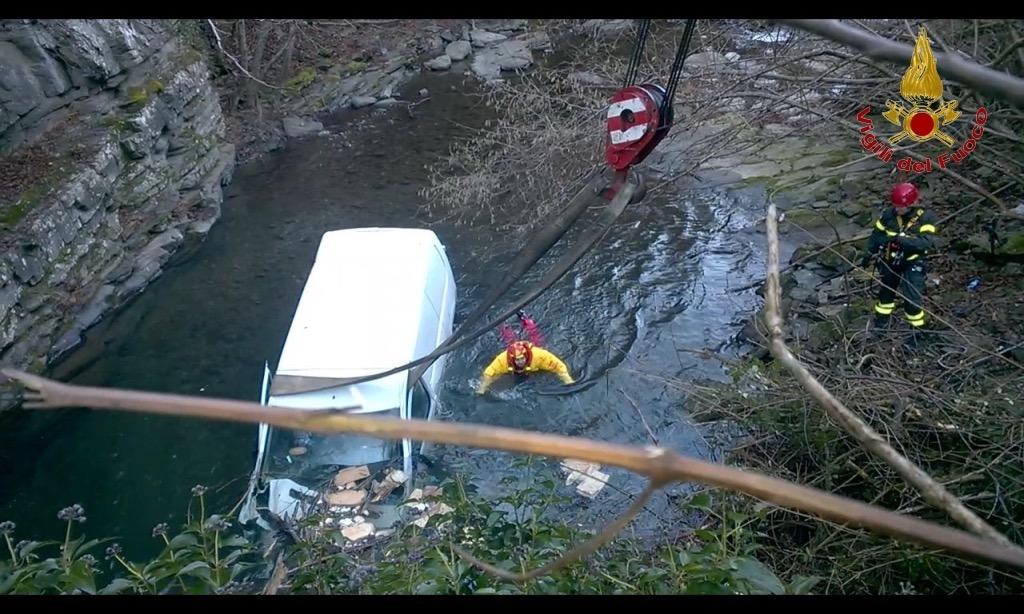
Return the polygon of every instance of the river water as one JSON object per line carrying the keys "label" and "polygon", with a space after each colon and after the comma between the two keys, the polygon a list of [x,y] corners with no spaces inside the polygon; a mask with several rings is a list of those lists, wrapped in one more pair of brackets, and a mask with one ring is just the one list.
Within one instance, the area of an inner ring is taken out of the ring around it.
{"label": "river water", "polygon": [[[464,128],[480,126],[492,113],[477,98],[464,95],[473,82],[457,73],[420,75],[404,88],[408,100],[422,87],[429,87],[431,100],[416,107],[411,117],[404,107],[341,112],[326,123],[333,136],[290,141],[286,149],[239,168],[226,193],[222,217],[203,241],[125,308],[90,330],[85,344],[54,369],[50,376],[77,383],[257,401],[265,360],[274,368],[322,232],[366,225],[432,227],[446,245],[458,280],[457,326],[519,247],[515,233],[496,233],[485,225],[456,226],[427,217],[418,190],[427,183],[427,168]],[[639,445],[652,443],[645,421],[661,445],[688,455],[717,459],[716,442],[688,419],[684,396],[677,382],[725,375],[721,365],[682,350],[706,348],[737,355],[733,339],[741,321],[758,302],[752,290],[729,293],[763,274],[763,237],[752,228],[764,207],[756,189],[728,192],[696,185],[653,196],[626,211],[602,243],[528,309],[543,329],[549,347],[566,360],[575,374],[601,375],[598,385],[571,396],[539,396],[532,392],[558,384],[545,376],[517,384],[503,383],[480,399],[472,391],[480,371],[501,347],[496,332],[454,353],[446,373],[443,401],[448,419],[523,428]],[[210,486],[208,509],[233,506],[240,498],[254,458],[256,427],[120,413],[63,410],[44,413],[16,412],[4,417],[0,434],[0,518],[16,521],[20,538],[62,536],[57,510],[77,502],[85,506],[89,536],[115,536],[133,559],[156,553],[160,545],[149,532],[159,522],[182,523],[193,484]],[[506,453],[438,447],[434,459],[439,469],[462,474],[485,495],[497,492],[502,475],[523,475]],[[567,521],[592,526],[625,507],[643,485],[637,477],[606,467],[611,483],[593,501],[575,495],[574,503],[559,511]],[[665,535],[665,522],[677,521],[676,489],[656,495],[634,526],[646,534]],[[532,283],[578,234],[574,229],[522,284]]]}

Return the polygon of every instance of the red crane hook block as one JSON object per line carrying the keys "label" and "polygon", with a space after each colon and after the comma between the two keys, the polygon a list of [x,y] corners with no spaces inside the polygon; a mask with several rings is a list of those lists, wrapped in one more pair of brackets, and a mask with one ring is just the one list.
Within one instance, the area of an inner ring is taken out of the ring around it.
{"label": "red crane hook block", "polygon": [[614,170],[620,171],[639,163],[649,155],[668,132],[672,122],[672,111],[670,106],[666,117],[661,117],[659,109],[665,96],[665,90],[659,86],[651,84],[627,87],[612,95],[607,114],[606,160]]}

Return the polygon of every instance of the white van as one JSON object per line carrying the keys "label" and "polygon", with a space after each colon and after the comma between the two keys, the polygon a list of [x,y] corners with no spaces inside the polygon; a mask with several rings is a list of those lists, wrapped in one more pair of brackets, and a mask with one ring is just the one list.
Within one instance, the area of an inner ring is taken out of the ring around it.
{"label": "white van", "polygon": [[[260,403],[299,410],[357,407],[352,413],[431,420],[437,408],[437,395],[447,356],[437,359],[412,388],[408,386],[409,370],[368,382],[346,386],[345,381],[395,368],[432,352],[452,334],[456,292],[454,276],[443,245],[431,230],[398,228],[361,228],[325,232],[296,310],[274,375],[266,365]],[[402,460],[406,494],[412,489],[414,442],[396,442],[355,435],[300,434],[260,424],[255,466],[239,519],[243,524],[254,518],[264,529],[269,527],[256,510],[264,507],[279,517],[302,517],[302,500],[314,502],[329,480],[344,467],[366,465],[372,467]]]}

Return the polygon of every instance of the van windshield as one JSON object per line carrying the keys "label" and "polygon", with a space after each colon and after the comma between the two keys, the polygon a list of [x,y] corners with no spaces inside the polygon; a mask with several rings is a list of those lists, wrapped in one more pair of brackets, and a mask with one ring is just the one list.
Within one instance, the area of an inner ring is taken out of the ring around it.
{"label": "van windshield", "polygon": [[[288,478],[312,488],[328,481],[342,468],[350,466],[368,465],[401,457],[401,442],[384,440],[358,435],[338,434],[300,433],[294,431],[271,428],[266,474],[270,478]],[[382,412],[378,415],[398,418],[398,409],[391,412]],[[304,453],[295,454],[297,448],[305,448]]]}

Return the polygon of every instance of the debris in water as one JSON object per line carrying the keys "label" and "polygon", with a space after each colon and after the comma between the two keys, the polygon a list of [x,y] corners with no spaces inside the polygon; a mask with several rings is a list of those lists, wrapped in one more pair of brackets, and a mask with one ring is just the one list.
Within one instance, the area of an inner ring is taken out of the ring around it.
{"label": "debris in water", "polygon": [[596,463],[567,459],[561,463],[563,469],[569,471],[565,484],[570,485],[576,483],[576,491],[589,498],[593,498],[606,486],[610,476],[600,471],[600,465]]}
{"label": "debris in water", "polygon": [[415,488],[406,500],[411,501],[417,501],[423,498],[423,489],[419,488]]}
{"label": "debris in water", "polygon": [[363,466],[351,467],[341,470],[334,478],[334,482],[339,488],[343,486],[369,477],[370,473],[367,467],[364,464]]}
{"label": "debris in water", "polygon": [[430,518],[436,515],[446,515],[455,510],[444,503],[436,503],[431,505],[427,511],[428,512],[411,523],[421,528],[425,528]]}
{"label": "debris in water", "polygon": [[291,456],[301,456],[307,453],[308,449],[304,446],[299,446],[290,448],[288,454]]}
{"label": "debris in water", "polygon": [[401,470],[396,470],[391,472],[383,482],[378,485],[374,485],[373,490],[374,495],[371,501],[378,502],[382,500],[386,497],[399,486],[408,479]]}
{"label": "debris in water", "polygon": [[366,491],[360,490],[344,490],[344,491],[329,494],[325,497],[329,505],[342,506],[352,507],[361,505],[366,498]]}

